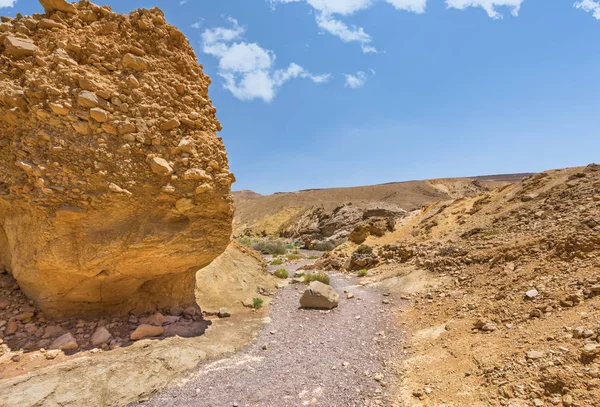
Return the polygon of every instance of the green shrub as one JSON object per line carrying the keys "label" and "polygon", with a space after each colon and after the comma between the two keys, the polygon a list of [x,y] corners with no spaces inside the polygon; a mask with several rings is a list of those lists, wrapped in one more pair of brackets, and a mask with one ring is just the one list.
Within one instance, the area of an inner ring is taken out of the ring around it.
{"label": "green shrub", "polygon": [[289,260],[297,260],[302,258],[303,257],[297,254],[286,254],[285,257]]}
{"label": "green shrub", "polygon": [[275,271],[274,274],[277,277],[282,279],[286,279],[290,276],[289,275],[287,270],[282,268]]}
{"label": "green shrub", "polygon": [[304,279],[305,283],[309,283],[313,281],[319,281],[325,284],[329,285],[330,283],[330,276],[325,273],[315,273],[313,274],[306,274],[304,275]]}
{"label": "green shrub", "polygon": [[251,247],[256,250],[264,254],[280,255],[286,253],[285,247],[281,241],[273,240],[258,240],[253,242]]}
{"label": "green shrub", "polygon": [[319,251],[329,251],[333,250],[336,246],[333,242],[327,241],[325,242],[318,242],[312,245],[312,249]]}
{"label": "green shrub", "polygon": [[322,256],[313,255],[311,256],[309,256],[308,259],[313,260],[318,259]]}
{"label": "green shrub", "polygon": [[368,270],[366,269],[362,269],[360,270],[359,270],[357,274],[359,278],[360,277],[364,277],[368,274]]}
{"label": "green shrub", "polygon": [[237,238],[237,241],[241,244],[245,246],[250,247],[252,246],[252,241],[250,237],[246,236],[241,236]]}
{"label": "green shrub", "polygon": [[296,247],[294,244],[288,243],[289,244],[285,244],[285,248],[289,250],[293,250],[297,248]]}
{"label": "green shrub", "polygon": [[260,298],[253,298],[253,306],[251,306],[255,309],[258,309],[262,307],[264,300]]}
{"label": "green shrub", "polygon": [[275,259],[270,262],[271,265],[281,265],[285,262],[281,259]]}
{"label": "green shrub", "polygon": [[367,245],[361,244],[356,250],[357,253],[360,254],[371,254],[373,251],[372,247],[371,247]]}

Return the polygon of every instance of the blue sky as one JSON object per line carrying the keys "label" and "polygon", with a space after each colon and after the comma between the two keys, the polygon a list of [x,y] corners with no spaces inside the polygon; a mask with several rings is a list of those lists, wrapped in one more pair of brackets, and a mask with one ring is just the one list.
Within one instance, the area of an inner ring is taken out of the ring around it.
{"label": "blue sky", "polygon": [[[414,179],[535,171],[600,162],[600,46],[600,0],[547,0],[109,0],[96,2],[111,5],[115,11],[127,12],[140,7],[161,6],[169,22],[179,27],[188,37],[207,73],[214,80],[209,92],[224,128],[221,133],[229,154],[231,167],[238,180],[233,189],[250,189],[263,193],[311,188],[362,185]],[[36,0],[0,0],[0,15],[29,14],[43,10]]]}

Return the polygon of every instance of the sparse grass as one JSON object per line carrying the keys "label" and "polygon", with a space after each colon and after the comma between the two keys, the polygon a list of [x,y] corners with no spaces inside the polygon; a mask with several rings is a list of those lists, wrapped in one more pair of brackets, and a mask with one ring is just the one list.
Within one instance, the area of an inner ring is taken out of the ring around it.
{"label": "sparse grass", "polygon": [[291,253],[290,254],[286,254],[285,256],[287,259],[288,260],[298,260],[302,258],[302,256],[297,254]]}
{"label": "sparse grass", "polygon": [[318,259],[322,256],[313,255],[311,256],[309,256],[308,259],[313,260]]}
{"label": "sparse grass", "polygon": [[368,270],[366,269],[362,269],[357,272],[358,277],[363,277],[367,276],[368,272]]}
{"label": "sparse grass", "polygon": [[313,274],[305,274],[304,277],[304,281],[305,283],[309,283],[313,281],[319,281],[325,284],[329,285],[330,283],[330,276],[324,273],[315,273]]}
{"label": "sparse grass", "polygon": [[325,242],[318,242],[313,245],[312,244],[312,249],[319,251],[329,251],[333,250],[336,246],[335,244],[329,241]]}
{"label": "sparse grass", "polygon": [[289,243],[285,245],[285,248],[289,250],[293,250],[297,248],[296,247],[294,244],[291,244]]}
{"label": "sparse grass", "polygon": [[298,273],[294,276],[300,278],[305,276],[305,273]]}
{"label": "sparse grass", "polygon": [[285,262],[281,259],[275,259],[270,262],[271,265],[281,265]]}
{"label": "sparse grass", "polygon": [[371,254],[373,251],[372,247],[369,246],[364,244],[361,244],[356,250],[357,253],[362,254]]}
{"label": "sparse grass", "polygon": [[282,268],[275,271],[274,274],[277,277],[283,279],[287,279],[289,276],[289,274],[287,270]]}
{"label": "sparse grass", "polygon": [[264,254],[280,255],[285,254],[287,250],[284,245],[281,241],[273,240],[259,240],[253,242],[251,247],[256,250]]}
{"label": "sparse grass", "polygon": [[251,306],[255,309],[258,309],[262,307],[264,300],[260,298],[253,298],[253,306]]}
{"label": "sparse grass", "polygon": [[252,241],[250,237],[246,236],[241,236],[237,238],[237,241],[241,244],[245,246],[250,247],[252,246]]}

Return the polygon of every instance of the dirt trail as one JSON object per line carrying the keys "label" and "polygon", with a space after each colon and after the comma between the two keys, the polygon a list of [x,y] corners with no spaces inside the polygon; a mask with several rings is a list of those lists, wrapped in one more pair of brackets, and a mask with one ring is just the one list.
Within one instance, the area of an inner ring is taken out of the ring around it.
{"label": "dirt trail", "polygon": [[[278,290],[270,310],[271,322],[264,325],[256,341],[232,357],[204,362],[198,367],[197,371],[177,386],[158,394],[152,399],[140,405],[149,406],[273,407],[278,406],[385,406],[391,404],[386,399],[385,386],[390,379],[386,370],[391,367],[391,354],[399,343],[399,330],[390,328],[393,318],[392,304],[383,304],[384,292],[370,287],[357,286],[354,278],[339,274],[331,276],[331,284],[340,294],[340,306],[332,311],[305,310],[299,309],[299,299],[305,287],[303,284],[290,285]],[[304,260],[287,266],[292,277],[294,270],[308,261]],[[355,295],[354,299],[347,299],[344,289]]]}

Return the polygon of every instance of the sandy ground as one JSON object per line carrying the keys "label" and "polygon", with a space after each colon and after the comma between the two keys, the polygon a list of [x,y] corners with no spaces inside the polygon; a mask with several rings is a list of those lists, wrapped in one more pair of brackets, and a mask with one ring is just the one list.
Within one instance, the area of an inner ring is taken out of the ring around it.
{"label": "sandy ground", "polygon": [[[194,373],[179,384],[157,395],[140,406],[243,406],[254,407],[297,406],[383,406],[390,405],[386,395],[386,387],[392,379],[392,352],[400,342],[398,329],[392,329],[394,299],[383,295],[383,290],[355,285],[357,279],[339,274],[331,276],[331,284],[340,294],[340,306],[332,311],[299,310],[299,299],[305,287],[303,284],[291,284],[279,290],[273,301],[270,312],[271,321],[263,326],[256,341],[231,357],[202,362]],[[292,278],[295,269],[307,262],[303,260],[286,265]],[[353,299],[348,299],[345,290],[355,295]],[[392,303],[383,304],[384,299]]]}

